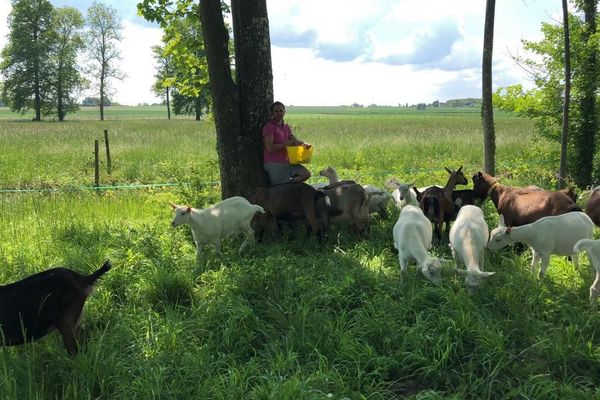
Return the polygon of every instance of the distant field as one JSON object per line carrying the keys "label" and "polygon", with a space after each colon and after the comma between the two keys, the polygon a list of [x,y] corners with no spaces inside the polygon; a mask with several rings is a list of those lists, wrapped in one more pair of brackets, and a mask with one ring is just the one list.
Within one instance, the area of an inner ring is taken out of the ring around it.
{"label": "distant field", "polygon": [[[167,119],[167,111],[166,106],[111,106],[105,108],[105,120],[122,119],[143,119],[147,118],[158,119],[162,118]],[[65,120],[99,120],[99,107],[81,107],[76,113],[68,114]],[[33,118],[34,114],[31,110],[23,115],[11,112],[7,107],[0,107],[0,120],[29,121]],[[190,116],[176,116],[172,114],[172,119],[194,119]]]}
{"label": "distant field", "polygon": [[[204,181],[218,180],[215,132],[213,122],[182,118],[167,120],[164,106],[106,108],[106,121],[97,120],[97,110],[86,108],[63,123],[53,121],[33,122],[23,117],[15,120],[13,114],[0,110],[0,147],[11,150],[0,153],[0,188],[39,188],[89,185],[93,179],[93,153],[94,139],[103,143],[103,131],[108,129],[113,160],[113,172],[111,176],[102,173],[102,184],[161,183],[190,178],[189,173]],[[482,131],[479,111],[472,109],[430,109],[419,111],[412,109],[388,107],[366,108],[334,107],[289,107],[286,119],[298,137],[315,145],[314,161],[309,165],[316,182],[319,169],[329,165],[336,167],[342,177],[380,184],[392,176],[420,184],[443,183],[446,178],[445,165],[456,168],[461,165],[471,174],[482,167]],[[498,173],[508,173],[517,182],[534,181],[541,185],[550,185],[553,178],[558,149],[556,145],[536,139],[531,122],[500,112],[496,117]]]}
{"label": "distant field", "polygon": [[[352,116],[364,118],[371,116],[423,117],[427,118],[433,115],[446,114],[459,116],[465,114],[471,115],[475,114],[479,115],[479,109],[473,108],[462,108],[430,107],[424,110],[418,110],[413,107],[396,107],[386,106],[357,108],[346,106],[287,106],[288,115],[337,115]],[[167,106],[158,106],[113,106],[105,107],[105,119],[123,119],[137,118],[167,119]],[[99,107],[81,107],[79,111],[67,115],[66,120],[99,120]],[[34,114],[30,111],[24,115],[12,112],[6,107],[0,107],[0,120],[31,120]],[[193,116],[177,116],[171,113],[172,119],[193,119]],[[507,115],[503,112],[496,112],[497,116]]]}

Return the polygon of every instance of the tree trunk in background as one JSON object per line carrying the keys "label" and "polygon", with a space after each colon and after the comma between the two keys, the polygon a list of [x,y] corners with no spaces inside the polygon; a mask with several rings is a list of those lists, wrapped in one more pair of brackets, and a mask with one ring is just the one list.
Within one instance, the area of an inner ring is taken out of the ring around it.
{"label": "tree trunk in background", "polygon": [[100,95],[100,120],[104,122],[104,107],[105,97],[104,76],[104,72],[102,72],[100,78],[100,91],[99,89]]}
{"label": "tree trunk in background", "polygon": [[[597,0],[585,0],[579,3],[584,15],[584,25],[583,42],[584,62],[581,71],[574,78],[573,84],[578,94],[577,99],[578,116],[574,118],[573,124],[574,128],[571,134],[573,139],[574,151],[572,157],[572,174],[576,183],[580,187],[586,187],[592,185],[593,160],[596,146],[595,139],[598,123],[598,119],[596,107],[596,93],[598,86],[598,62],[594,37],[596,32],[596,19],[597,15],[596,6]],[[597,175],[599,171],[595,171]]]}
{"label": "tree trunk in background", "polygon": [[168,120],[172,119],[171,118],[170,101],[170,89],[168,86],[166,89],[166,101]]}
{"label": "tree trunk in background", "polygon": [[495,175],[495,138],[492,97],[492,64],[495,9],[495,0],[486,0],[486,8],[484,32],[483,54],[482,61],[482,118],[484,146],[484,171],[489,174]]}
{"label": "tree trunk in background", "polygon": [[248,197],[254,193],[257,187],[265,185],[268,181],[262,165],[262,145],[261,128],[266,119],[272,99],[272,77],[268,20],[266,5],[266,0],[232,0],[232,15],[236,53],[236,83],[232,78],[228,46],[229,36],[224,23],[220,0],[201,0],[200,5],[200,14],[209,73],[209,77],[217,137],[217,149],[221,179],[221,190],[223,198],[239,195]]}
{"label": "tree trunk in background", "polygon": [[569,126],[569,117],[570,97],[571,83],[570,76],[571,72],[570,61],[570,38],[568,18],[568,9],[567,0],[562,0],[563,19],[564,41],[564,62],[565,80],[564,97],[562,123],[560,160],[559,175],[557,185],[557,189],[561,189],[565,187],[566,183],[567,169],[566,171],[567,159],[567,149]]}

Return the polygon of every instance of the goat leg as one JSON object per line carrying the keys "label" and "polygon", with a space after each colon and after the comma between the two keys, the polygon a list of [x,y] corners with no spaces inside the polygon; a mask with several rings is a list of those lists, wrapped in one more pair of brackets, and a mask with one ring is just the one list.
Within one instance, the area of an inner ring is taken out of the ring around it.
{"label": "goat leg", "polygon": [[550,256],[549,254],[545,254],[541,255],[541,266],[539,274],[540,279],[542,279],[545,277],[545,273],[547,268],[549,264]]}
{"label": "goat leg", "polygon": [[596,271],[596,273],[595,280],[590,288],[590,306],[593,311],[597,311],[597,299],[600,292],[600,271]]}

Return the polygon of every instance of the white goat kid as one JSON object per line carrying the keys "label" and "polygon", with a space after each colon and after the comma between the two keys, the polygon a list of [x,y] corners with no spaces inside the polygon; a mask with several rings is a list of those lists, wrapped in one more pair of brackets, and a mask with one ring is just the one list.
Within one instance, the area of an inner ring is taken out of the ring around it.
{"label": "white goat kid", "polygon": [[594,225],[590,218],[582,212],[570,212],[562,215],[544,217],[532,223],[514,227],[506,227],[503,216],[500,214],[499,226],[492,231],[490,240],[487,246],[490,250],[497,250],[514,243],[518,242],[530,245],[533,255],[531,270],[535,276],[537,264],[541,261],[540,278],[543,278],[551,255],[571,256],[573,263],[577,269],[577,255],[574,250],[574,245],[581,239],[592,239]]}
{"label": "white goat kid", "polygon": [[597,310],[597,301],[600,291],[600,240],[585,239],[581,239],[574,245],[573,252],[578,254],[583,251],[586,251],[589,260],[596,272],[594,281],[589,291],[590,295],[590,305],[593,311]]}
{"label": "white goat kid", "polygon": [[401,210],[400,215],[393,229],[394,246],[398,251],[398,255],[401,273],[405,271],[409,262],[414,259],[422,273],[427,279],[436,284],[441,283],[441,269],[443,260],[429,255],[427,251],[431,247],[432,241],[432,226],[429,220],[425,216],[420,208],[416,206],[408,205]]}
{"label": "white goat kid", "polygon": [[195,209],[188,206],[179,206],[171,204],[175,214],[171,224],[173,228],[186,224],[190,225],[195,243],[198,255],[200,255],[202,245],[212,243],[220,253],[221,247],[221,240],[237,233],[244,233],[245,239],[240,247],[239,252],[241,254],[246,245],[255,240],[253,231],[250,225],[253,216],[258,212],[265,213],[264,209],[260,206],[251,203],[243,197],[235,196],[204,209]]}
{"label": "white goat kid", "polygon": [[319,175],[328,179],[327,183],[320,182],[314,183],[311,184],[312,187],[316,189],[321,189],[332,184],[336,183],[340,182],[339,181],[336,170],[329,166],[328,167],[324,169],[319,172]]}
{"label": "white goat kid", "polygon": [[[394,178],[390,178],[385,185],[387,188],[393,190],[391,195],[398,209],[401,209],[408,204],[412,205],[419,206],[419,202],[415,190],[413,189],[414,183],[402,183],[398,181]],[[420,193],[426,190],[429,186],[418,189]]]}
{"label": "white goat kid", "polygon": [[483,278],[491,276],[494,272],[483,272],[484,260],[484,251],[489,238],[489,229],[484,217],[483,211],[478,207],[471,205],[465,205],[460,210],[455,221],[452,226],[449,233],[450,246],[452,251],[453,257],[457,266],[466,265],[466,271],[458,268],[455,270],[465,277],[465,284],[468,289],[469,293],[473,293],[474,289],[480,286]]}

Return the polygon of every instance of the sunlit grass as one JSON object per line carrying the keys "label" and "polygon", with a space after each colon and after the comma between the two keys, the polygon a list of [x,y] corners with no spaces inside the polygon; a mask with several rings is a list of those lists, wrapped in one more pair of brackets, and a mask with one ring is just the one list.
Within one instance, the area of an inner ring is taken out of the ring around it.
{"label": "sunlit grass", "polygon": [[[597,381],[600,371],[599,314],[588,311],[587,296],[593,277],[585,256],[578,271],[562,257],[552,257],[545,282],[540,282],[529,272],[530,251],[518,255],[509,249],[486,254],[486,270],[496,272],[475,295],[469,296],[452,263],[444,265],[442,285],[434,287],[411,265],[401,281],[397,257],[391,251],[391,230],[399,212],[391,207],[389,220],[374,219],[368,239],[333,231],[323,245],[299,232],[286,241],[251,245],[243,256],[236,254],[242,238],[226,240],[221,255],[208,246],[197,260],[189,227],[170,228],[171,202],[204,206],[218,200],[219,189],[200,182],[217,179],[213,129],[209,122],[144,120],[36,124],[3,120],[0,141],[17,151],[8,156],[1,152],[2,187],[59,187],[70,190],[51,192],[0,193],[0,283],[7,283],[60,264],[84,273],[94,270],[108,257],[114,268],[102,278],[87,304],[83,325],[87,337],[77,358],[69,359],[57,333],[34,344],[4,349],[0,359],[0,397],[10,399],[379,399],[600,399]],[[294,114],[291,107],[288,117],[300,137],[316,144],[311,171],[332,164],[342,176],[380,185],[389,175],[421,185],[446,182],[444,167],[462,167],[470,174],[481,168],[480,120],[476,114],[397,116],[380,112],[374,116]],[[534,140],[528,123],[508,116],[497,120],[499,170],[506,181],[542,184],[555,167],[554,145]],[[80,176],[91,138],[101,138],[106,125],[114,138],[115,172],[105,183],[123,183],[173,181],[180,185],[158,189],[93,191],[76,188],[89,182]],[[490,227],[498,222],[495,209],[488,203],[483,207]],[[40,149],[42,156],[29,150],[20,134]],[[432,249],[439,256],[451,258],[447,246]]]}

